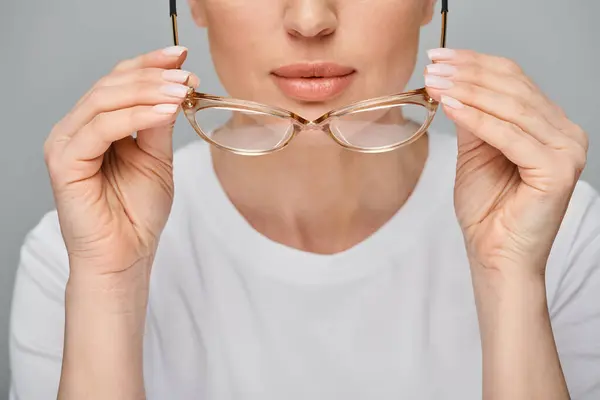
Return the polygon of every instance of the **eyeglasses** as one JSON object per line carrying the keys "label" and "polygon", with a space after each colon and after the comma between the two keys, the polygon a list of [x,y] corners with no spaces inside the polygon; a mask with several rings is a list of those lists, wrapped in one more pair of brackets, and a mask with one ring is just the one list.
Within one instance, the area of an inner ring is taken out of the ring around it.
{"label": "eyeglasses", "polygon": [[[183,111],[190,124],[201,138],[218,148],[242,155],[250,156],[263,155],[283,149],[301,132],[318,130],[327,133],[336,143],[349,150],[366,153],[380,153],[390,151],[409,144],[417,140],[427,131],[437,111],[439,103],[428,95],[424,87],[416,90],[356,102],[347,106],[332,110],[314,120],[310,121],[290,111],[280,108],[249,101],[217,96],[197,92],[191,87],[182,104]],[[176,0],[170,0],[170,12],[172,23],[174,45],[179,45],[177,19]],[[448,6],[448,0],[442,0],[442,11],[441,46],[445,48]]]}

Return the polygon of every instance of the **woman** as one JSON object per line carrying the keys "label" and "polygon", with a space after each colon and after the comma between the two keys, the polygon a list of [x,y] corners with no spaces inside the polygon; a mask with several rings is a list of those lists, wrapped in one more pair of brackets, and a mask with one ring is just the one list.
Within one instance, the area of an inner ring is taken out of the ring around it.
{"label": "woman", "polygon": [[[197,141],[172,154],[171,130],[189,85],[199,87],[199,78],[180,69],[188,52],[177,46],[123,61],[96,85],[53,129],[44,147],[58,211],[47,215],[26,239],[17,279],[12,324],[13,399],[132,399],[512,399],[600,399],[600,197],[586,184],[578,181],[587,154],[587,135],[538,89],[513,61],[464,50],[436,49],[429,52],[432,63],[425,71],[426,89],[456,126],[457,138],[431,133],[397,150],[372,155],[347,150],[320,132],[302,132],[283,150],[259,157],[246,157]],[[213,60],[225,88],[232,97],[276,105],[309,119],[355,101],[403,91],[415,65],[420,28],[431,21],[435,0],[386,1],[315,0],[190,0],[194,21],[208,30]]]}

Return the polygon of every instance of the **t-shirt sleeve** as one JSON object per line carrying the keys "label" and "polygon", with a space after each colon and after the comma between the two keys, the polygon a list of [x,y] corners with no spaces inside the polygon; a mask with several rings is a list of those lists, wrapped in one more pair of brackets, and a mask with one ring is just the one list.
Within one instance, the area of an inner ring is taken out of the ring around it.
{"label": "t-shirt sleeve", "polygon": [[573,195],[570,206],[556,241],[547,271],[547,277],[549,296],[549,308],[556,342],[566,380],[573,400],[600,400],[600,197],[596,191],[585,182],[581,182]]}
{"label": "t-shirt sleeve", "polygon": [[62,361],[64,329],[64,293],[68,275],[68,258],[60,230],[56,212],[50,212],[44,216],[38,224],[27,236],[21,249],[20,260],[16,276],[11,312],[9,345],[11,374],[10,400],[39,400],[56,399],[60,377]]}

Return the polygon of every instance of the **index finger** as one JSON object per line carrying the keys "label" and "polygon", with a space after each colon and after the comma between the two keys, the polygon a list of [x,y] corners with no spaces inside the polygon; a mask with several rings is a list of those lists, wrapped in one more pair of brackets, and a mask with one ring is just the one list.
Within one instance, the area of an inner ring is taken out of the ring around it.
{"label": "index finger", "polygon": [[476,64],[485,69],[498,73],[508,75],[515,75],[524,76],[524,72],[518,64],[512,60],[504,57],[481,53],[467,49],[459,49],[440,48],[428,50],[428,57],[434,62],[440,62],[457,66],[471,64]]}
{"label": "index finger", "polygon": [[156,68],[171,69],[180,68],[187,56],[187,48],[180,46],[173,46],[140,55],[134,58],[123,60],[114,67],[113,72],[124,72],[137,69],[150,68]]}
{"label": "index finger", "polygon": [[[182,46],[173,46],[157,50],[140,55],[134,58],[123,60],[116,65],[109,76],[138,69],[152,68],[167,69],[179,69],[187,57],[188,49]],[[91,88],[78,100],[73,109],[79,107],[89,96],[92,91],[103,81],[99,81]]]}

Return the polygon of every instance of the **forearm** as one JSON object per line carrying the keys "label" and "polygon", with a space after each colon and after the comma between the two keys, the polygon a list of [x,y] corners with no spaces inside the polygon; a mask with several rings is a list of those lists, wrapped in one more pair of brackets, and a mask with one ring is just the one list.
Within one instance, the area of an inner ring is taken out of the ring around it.
{"label": "forearm", "polygon": [[[65,343],[62,372],[59,393],[59,400],[84,399],[119,399],[136,400],[145,398],[144,390],[142,357],[143,349],[143,339],[148,293],[148,281],[149,269],[142,265],[131,268],[117,276],[83,276],[72,273],[67,286],[65,305],[66,310]],[[82,269],[78,267],[71,270]]]}
{"label": "forearm", "polygon": [[483,358],[483,399],[488,400],[529,400],[534,399],[555,400],[565,400],[569,397],[556,348],[547,307],[545,284],[544,277],[527,275],[516,276],[502,275],[499,271],[490,272],[475,271],[473,278],[481,334]]}

